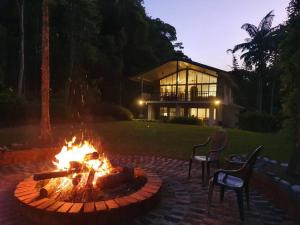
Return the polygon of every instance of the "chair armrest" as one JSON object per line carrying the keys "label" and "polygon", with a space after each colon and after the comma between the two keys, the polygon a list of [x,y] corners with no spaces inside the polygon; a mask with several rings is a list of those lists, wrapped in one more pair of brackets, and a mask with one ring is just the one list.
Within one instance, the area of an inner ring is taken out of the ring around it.
{"label": "chair armrest", "polygon": [[204,143],[196,145],[194,145],[192,151],[193,149],[192,156],[195,156],[196,150],[202,147],[204,147],[208,145],[211,140],[211,137],[208,137],[207,141]]}

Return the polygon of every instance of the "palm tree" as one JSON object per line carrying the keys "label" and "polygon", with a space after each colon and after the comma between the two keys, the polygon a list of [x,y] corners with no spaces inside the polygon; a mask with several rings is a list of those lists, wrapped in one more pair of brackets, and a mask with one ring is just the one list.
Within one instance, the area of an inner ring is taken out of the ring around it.
{"label": "palm tree", "polygon": [[44,143],[48,143],[50,142],[52,138],[51,131],[50,119],[49,108],[49,98],[50,82],[49,59],[49,25],[48,4],[48,0],[43,0],[42,7],[42,53],[41,76],[41,124],[40,128],[41,140]]}
{"label": "palm tree", "polygon": [[274,16],[273,11],[270,11],[261,21],[258,27],[252,24],[247,23],[243,24],[241,28],[247,31],[250,37],[245,39],[245,42],[237,45],[233,48],[232,52],[234,53],[239,50],[243,53],[240,58],[244,61],[246,66],[250,67],[255,69],[258,75],[257,79],[258,83],[257,100],[257,107],[258,111],[262,111],[263,80],[263,76],[266,69],[273,53],[275,36],[277,36],[279,27],[272,27],[272,24]]}

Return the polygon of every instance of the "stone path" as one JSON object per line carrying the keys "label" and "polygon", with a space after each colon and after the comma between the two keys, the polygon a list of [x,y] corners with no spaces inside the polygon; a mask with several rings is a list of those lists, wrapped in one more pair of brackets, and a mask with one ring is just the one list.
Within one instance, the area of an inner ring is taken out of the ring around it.
{"label": "stone path", "polygon": [[[242,224],[239,219],[238,210],[235,194],[229,191],[225,193],[225,197],[223,205],[219,203],[218,190],[215,191],[213,198],[213,204],[211,207],[210,214],[207,213],[207,187],[201,187],[200,169],[196,165],[192,172],[192,178],[188,180],[187,176],[188,162],[186,161],[150,156],[123,156],[115,155],[110,157],[115,164],[138,166],[151,171],[158,173],[163,180],[161,201],[157,208],[151,211],[147,214],[125,225],[203,225],[233,225],[237,224],[256,225],[296,225],[296,223],[288,219],[285,213],[282,209],[277,208],[269,202],[260,194],[257,191],[251,190],[250,204],[251,210],[245,210],[245,220]],[[39,162],[41,163],[19,165],[14,167],[10,166],[0,167],[0,225],[31,225],[30,221],[25,221],[19,213],[17,205],[13,198],[13,191],[17,182],[37,172],[48,170],[53,167],[51,162]]]}

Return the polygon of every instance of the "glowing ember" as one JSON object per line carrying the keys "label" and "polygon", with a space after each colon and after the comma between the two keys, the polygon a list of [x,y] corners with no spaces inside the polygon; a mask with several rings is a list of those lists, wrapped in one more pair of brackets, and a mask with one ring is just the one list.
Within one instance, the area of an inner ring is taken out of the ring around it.
{"label": "glowing ember", "polygon": [[[89,185],[93,187],[96,183],[97,179],[102,176],[110,174],[112,167],[109,160],[103,155],[105,154],[100,155],[93,145],[87,141],[77,144],[75,144],[76,140],[75,136],[71,141],[67,142],[65,146],[63,146],[60,152],[55,157],[57,161],[52,161],[58,170],[65,171],[71,171],[70,175],[66,177],[50,179],[49,184],[57,187],[55,192],[66,191],[71,190],[75,185],[77,189],[84,188]],[[59,179],[59,185],[57,185],[57,179]]]}

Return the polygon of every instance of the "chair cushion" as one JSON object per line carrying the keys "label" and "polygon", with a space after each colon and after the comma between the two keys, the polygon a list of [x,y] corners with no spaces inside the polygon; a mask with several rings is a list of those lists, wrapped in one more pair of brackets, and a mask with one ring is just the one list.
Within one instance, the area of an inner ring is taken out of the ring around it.
{"label": "chair cushion", "polygon": [[244,181],[240,178],[234,176],[228,175],[222,172],[221,171],[218,175],[217,179],[217,183],[225,186],[231,188],[242,188],[244,185]]}
{"label": "chair cushion", "polygon": [[212,161],[210,157],[205,158],[207,157],[205,156],[194,156],[194,159],[197,161]]}

